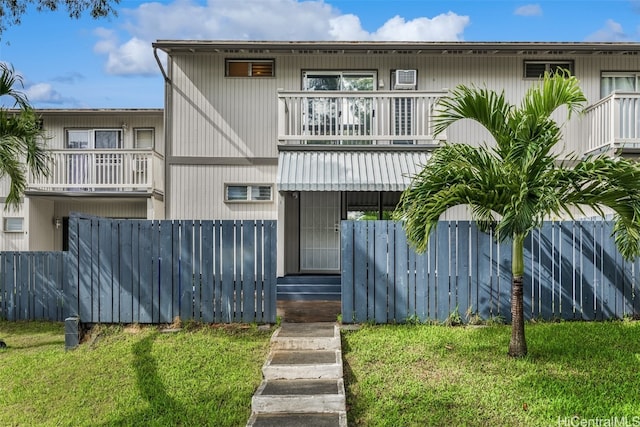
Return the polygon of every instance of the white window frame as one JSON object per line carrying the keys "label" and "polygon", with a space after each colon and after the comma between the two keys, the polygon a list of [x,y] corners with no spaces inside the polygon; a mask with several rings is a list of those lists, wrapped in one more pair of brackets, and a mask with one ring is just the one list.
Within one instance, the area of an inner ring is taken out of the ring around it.
{"label": "white window frame", "polygon": [[[134,138],[133,144],[134,142],[134,148],[139,149],[154,149],[155,145],[155,128],[151,127],[142,127],[138,128],[134,128],[133,130]],[[150,131],[151,133],[151,145],[142,147],[138,144],[138,132],[140,132],[141,131]]]}
{"label": "white window frame", "polygon": [[604,90],[603,79],[606,78],[619,77],[634,78],[634,92],[640,92],[640,71],[601,71],[600,85],[601,99],[607,96],[613,92],[605,93]]}
{"label": "white window frame", "polygon": [[[101,148],[104,149],[119,149],[123,148],[123,130],[120,128],[66,128],[65,131],[65,148],[70,149],[95,149],[95,139],[96,132],[104,131],[115,132],[118,134],[118,140],[117,147],[107,148]],[[70,132],[87,132],[88,136],[88,143],[87,147],[83,148],[69,148],[69,136]]]}
{"label": "white window frame", "polygon": [[[230,183],[226,183],[224,187],[224,195],[225,203],[269,203],[273,202],[273,185],[269,184],[248,184]],[[229,199],[229,187],[246,187],[246,199]],[[269,188],[269,199],[267,200],[257,199],[253,198],[254,189],[260,190],[258,189],[262,187],[263,188]]]}
{"label": "white window frame", "polygon": [[[20,233],[24,232],[24,217],[4,217],[3,220],[3,232],[8,233]],[[20,221],[19,225],[19,229],[11,227],[10,228],[10,224],[9,224],[11,220],[18,220]]]}

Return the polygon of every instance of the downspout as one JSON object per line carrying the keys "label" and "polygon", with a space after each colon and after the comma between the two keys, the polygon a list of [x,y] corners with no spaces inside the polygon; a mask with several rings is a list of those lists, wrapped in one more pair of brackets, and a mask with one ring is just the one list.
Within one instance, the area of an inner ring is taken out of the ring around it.
{"label": "downspout", "polygon": [[[169,215],[170,198],[168,190],[170,186],[169,166],[168,161],[172,156],[172,142],[170,138],[172,126],[172,89],[171,91],[172,83],[158,55],[158,48],[154,46],[153,51],[155,58],[165,82],[164,95],[164,166],[164,175],[163,179],[164,183],[164,187],[163,191],[164,195],[163,200],[164,204],[163,211],[163,219],[167,219]],[[169,67],[170,56],[167,52],[167,66]]]}

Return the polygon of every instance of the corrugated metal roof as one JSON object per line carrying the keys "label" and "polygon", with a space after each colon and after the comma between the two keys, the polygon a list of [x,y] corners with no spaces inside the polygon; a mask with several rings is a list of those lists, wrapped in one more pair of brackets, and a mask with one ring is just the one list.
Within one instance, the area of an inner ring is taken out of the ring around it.
{"label": "corrugated metal roof", "polygon": [[279,154],[277,182],[278,191],[402,191],[408,187],[412,176],[419,172],[430,156],[427,152],[409,151],[380,151],[376,152],[356,151],[284,151]]}

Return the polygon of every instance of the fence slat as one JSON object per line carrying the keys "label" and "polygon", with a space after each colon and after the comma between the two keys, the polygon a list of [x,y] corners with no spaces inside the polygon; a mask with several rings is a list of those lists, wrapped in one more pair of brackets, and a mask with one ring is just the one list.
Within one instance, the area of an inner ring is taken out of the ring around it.
{"label": "fence slat", "polygon": [[256,289],[255,264],[256,260],[255,253],[255,236],[257,227],[255,221],[244,221],[242,224],[242,258],[239,260],[242,265],[242,280],[241,284],[242,292],[242,299],[241,320],[244,322],[251,322],[256,318],[255,295]]}
{"label": "fence slat", "polygon": [[354,256],[355,252],[354,247],[354,223],[350,221],[342,221],[341,226],[341,246],[342,250],[341,265],[341,272],[341,310],[343,322],[350,323],[355,319],[354,304],[354,294],[355,286],[354,282],[355,274]]}

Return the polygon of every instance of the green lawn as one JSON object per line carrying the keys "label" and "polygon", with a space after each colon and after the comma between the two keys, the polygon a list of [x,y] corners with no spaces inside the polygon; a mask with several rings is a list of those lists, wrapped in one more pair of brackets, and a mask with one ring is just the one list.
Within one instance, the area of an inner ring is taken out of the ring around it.
{"label": "green lawn", "polygon": [[244,426],[250,415],[251,397],[261,381],[261,368],[267,355],[271,331],[258,331],[255,326],[205,327],[173,333],[160,333],[157,327],[125,328],[115,326],[103,327],[93,333],[90,340],[73,351],[64,351],[64,324],[31,322],[25,323],[0,322],[0,336],[10,347],[0,351],[0,426],[110,426],[114,425],[157,426]]}
{"label": "green lawn", "polygon": [[[349,426],[536,426],[611,425],[603,422],[627,419],[628,425],[640,425],[640,400],[640,322],[582,323],[572,322],[527,324],[529,356],[521,361],[506,357],[510,326],[460,327],[413,325],[363,326],[359,331],[343,331],[343,350]],[[0,426],[92,426],[133,425],[156,426],[244,426],[250,415],[251,396],[259,385],[272,331],[261,331],[249,325],[187,327],[176,333],[160,333],[157,327],[99,327],[86,342],[74,351],[64,351],[64,329],[61,323],[19,322],[0,322],[0,336],[10,347],[0,351]]]}
{"label": "green lawn", "polygon": [[527,324],[526,329],[529,355],[521,360],[512,360],[506,355],[510,334],[510,325],[500,325],[485,327],[452,327],[419,325],[365,326],[359,331],[343,333],[343,350],[349,426],[535,426],[612,425],[616,421],[640,426],[640,322],[616,322],[591,323],[573,322]]}

